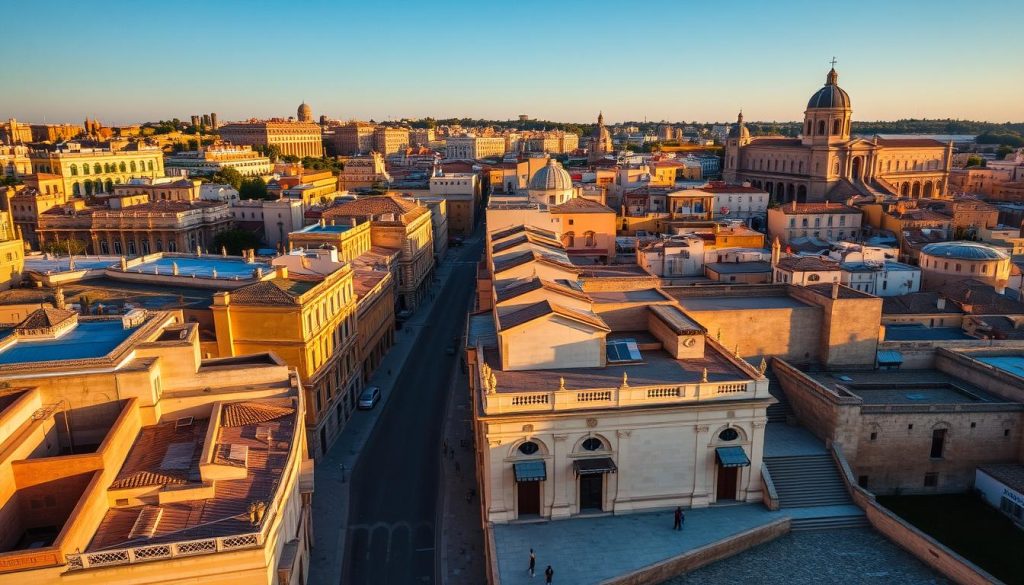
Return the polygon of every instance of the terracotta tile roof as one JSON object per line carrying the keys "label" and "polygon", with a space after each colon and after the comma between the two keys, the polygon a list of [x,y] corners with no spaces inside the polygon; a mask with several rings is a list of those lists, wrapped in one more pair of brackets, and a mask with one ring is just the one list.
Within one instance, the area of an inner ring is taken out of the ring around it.
{"label": "terracotta tile roof", "polygon": [[248,425],[254,425],[278,419],[293,413],[293,408],[258,402],[239,402],[226,405],[222,411],[221,427],[240,427]]}
{"label": "terracotta tile roof", "polygon": [[287,279],[277,278],[266,281],[262,281],[242,287],[230,292],[230,301],[233,303],[251,305],[272,305],[283,306],[299,304],[298,297],[312,288],[318,280],[308,280],[291,277]]}
{"label": "terracotta tile roof", "polygon": [[960,305],[963,312],[973,315],[1024,315],[1024,303],[1017,301],[995,291],[993,287],[983,282],[971,279],[948,282],[938,290],[952,301]]}
{"label": "terracotta tile roof", "polygon": [[381,195],[358,198],[352,201],[345,201],[332,206],[323,211],[321,217],[325,219],[340,218],[375,218],[374,221],[381,221],[380,216],[391,215],[395,217],[394,221],[407,224],[423,214],[430,212],[428,208],[418,206],[415,202],[393,195]]}
{"label": "terracotta tile roof", "polygon": [[859,215],[863,212],[855,207],[848,206],[844,204],[828,202],[823,202],[819,203],[797,203],[794,208],[793,203],[780,205],[777,209],[787,215],[814,214],[822,214],[826,213],[835,214],[854,214]]}
{"label": "terracotta tile roof", "polygon": [[840,267],[838,262],[832,260],[814,256],[793,256],[780,259],[777,264],[777,268],[792,272],[823,271],[839,271]]}
{"label": "terracotta tile roof", "polygon": [[559,294],[566,295],[584,301],[591,301],[590,297],[584,293],[568,286],[534,277],[528,280],[517,281],[496,290],[497,301],[502,302],[536,290],[543,289]]}
{"label": "terracotta tile roof", "polygon": [[564,248],[560,241],[553,239],[549,239],[541,236],[537,236],[529,232],[525,232],[511,238],[506,238],[492,245],[492,253],[497,253],[525,243],[529,243],[544,247],[553,250],[562,251]]}
{"label": "terracotta tile roof", "polygon": [[35,329],[51,327],[55,326],[77,316],[77,312],[69,310],[52,308],[43,308],[35,310],[31,313],[20,323],[16,327],[16,329]]}
{"label": "terracotta tile roof", "polygon": [[925,291],[896,296],[883,297],[883,314],[892,314],[896,315],[903,314],[958,314],[963,312],[954,302],[946,302],[943,309],[938,309],[938,302],[941,294],[934,291]]}
{"label": "terracotta tile roof", "polygon": [[[143,511],[154,506],[111,507],[107,510],[87,549],[92,551],[253,533],[257,529],[249,522],[248,505],[256,501],[272,502],[299,424],[292,399],[276,398],[225,404],[225,417],[228,409],[236,410],[243,426],[219,426],[215,439],[215,455],[234,445],[246,447],[245,478],[213,481],[213,497],[160,504],[158,521],[153,523],[151,536],[132,534],[132,529]],[[179,427],[172,421],[144,427],[133,445],[112,489],[127,488],[145,485],[200,485],[198,467],[209,419],[197,419],[191,425]],[[171,444],[190,442],[193,446],[192,458],[186,471],[159,469]],[[243,462],[217,457],[217,463],[241,466]],[[259,422],[269,412],[280,413],[277,418]],[[267,428],[270,439],[258,433],[261,428]],[[249,420],[251,413],[263,413]]]}
{"label": "terracotta tile roof", "polygon": [[602,204],[586,198],[580,197],[575,197],[562,204],[550,207],[549,212],[553,214],[572,213],[608,213],[615,214],[614,210]]}
{"label": "terracotta tile roof", "polygon": [[610,331],[608,326],[601,317],[593,313],[589,314],[563,307],[547,300],[543,300],[528,306],[522,309],[498,316],[498,330],[507,330],[550,314],[556,314],[569,319],[584,323],[601,330]]}

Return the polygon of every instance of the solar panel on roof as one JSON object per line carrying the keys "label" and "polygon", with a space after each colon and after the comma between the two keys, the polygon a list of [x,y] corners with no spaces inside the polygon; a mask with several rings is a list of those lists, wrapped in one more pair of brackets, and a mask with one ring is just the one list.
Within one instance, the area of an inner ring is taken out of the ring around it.
{"label": "solar panel on roof", "polygon": [[641,355],[635,340],[625,340],[625,347],[628,352],[630,361],[631,360],[637,361],[641,360]]}

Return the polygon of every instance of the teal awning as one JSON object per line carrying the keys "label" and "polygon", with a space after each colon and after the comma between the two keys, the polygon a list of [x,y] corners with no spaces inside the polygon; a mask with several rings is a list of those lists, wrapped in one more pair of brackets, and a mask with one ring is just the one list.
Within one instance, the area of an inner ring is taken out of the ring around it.
{"label": "teal awning", "polygon": [[532,460],[528,461],[522,461],[514,463],[515,482],[521,482],[542,481],[546,480],[546,468],[544,460]]}
{"label": "teal awning", "polygon": [[614,473],[618,470],[612,459],[608,457],[602,457],[598,458],[594,458],[578,459],[573,462],[574,471],[576,475],[586,475],[610,473]]}
{"label": "teal awning", "polygon": [[893,350],[881,350],[877,352],[877,359],[878,365],[901,365],[903,362],[903,357],[901,352]]}
{"label": "teal awning", "polygon": [[719,464],[723,467],[744,467],[750,465],[750,461],[742,447],[736,446],[720,447],[716,448],[716,457]]}

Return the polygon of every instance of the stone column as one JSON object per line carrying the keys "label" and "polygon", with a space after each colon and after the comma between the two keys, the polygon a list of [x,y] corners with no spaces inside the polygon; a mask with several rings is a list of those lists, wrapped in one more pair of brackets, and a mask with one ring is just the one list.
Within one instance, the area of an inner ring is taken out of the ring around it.
{"label": "stone column", "polygon": [[708,477],[709,466],[707,460],[707,445],[709,441],[709,425],[695,425],[693,429],[695,434],[694,441],[694,463],[693,472],[694,480],[690,503],[691,507],[700,507],[707,506],[710,502],[710,494],[711,488],[709,484],[713,483],[714,476]]}
{"label": "stone column", "polygon": [[550,467],[548,471],[548,479],[554,491],[550,515],[551,519],[569,517],[572,511],[572,506],[570,492],[570,483],[575,483],[575,477],[569,469],[568,455],[566,446],[568,435],[564,434],[553,435],[554,441]]}
{"label": "stone column", "polygon": [[752,430],[750,438],[750,453],[748,453],[751,463],[751,465],[745,469],[748,475],[745,485],[745,501],[761,501],[762,497],[761,468],[763,461],[763,457],[765,424],[765,420],[755,420],[752,424]]}

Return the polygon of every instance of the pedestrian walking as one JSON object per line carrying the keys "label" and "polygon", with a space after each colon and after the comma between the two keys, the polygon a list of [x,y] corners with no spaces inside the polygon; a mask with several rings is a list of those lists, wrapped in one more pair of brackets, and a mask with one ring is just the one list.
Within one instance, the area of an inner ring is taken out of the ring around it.
{"label": "pedestrian walking", "polygon": [[548,565],[544,573],[546,578],[545,583],[548,585],[550,585],[552,582],[554,572],[552,566]]}
{"label": "pedestrian walking", "polygon": [[682,530],[682,523],[683,513],[681,507],[677,506],[674,512],[674,521],[673,530]]}
{"label": "pedestrian walking", "polygon": [[685,523],[685,514],[681,508],[680,511],[680,530],[682,530],[682,528]]}
{"label": "pedestrian walking", "polygon": [[531,547],[529,555],[529,568],[528,570],[532,579],[535,575],[536,557],[533,549]]}

